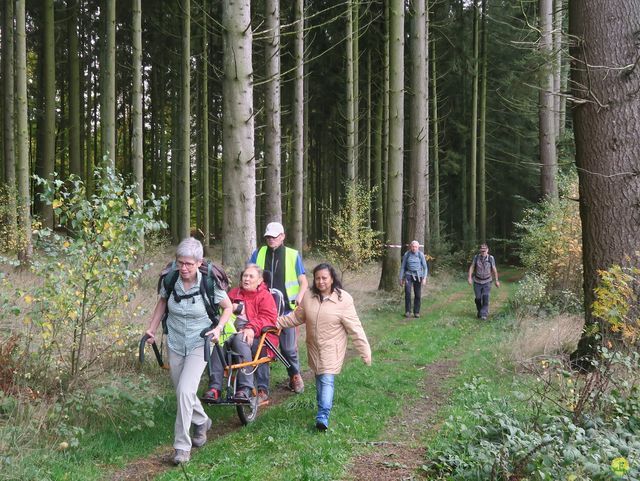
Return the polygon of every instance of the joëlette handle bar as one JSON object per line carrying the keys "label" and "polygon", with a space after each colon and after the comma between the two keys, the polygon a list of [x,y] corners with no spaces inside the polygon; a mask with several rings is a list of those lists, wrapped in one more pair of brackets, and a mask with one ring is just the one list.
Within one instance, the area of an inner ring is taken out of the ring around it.
{"label": "jo\u00eblette handle bar", "polygon": [[[207,364],[209,371],[210,377],[213,373],[213,367],[211,361],[211,344],[212,336],[207,336],[206,333],[211,329],[207,328],[200,333],[200,335],[204,340],[204,359]],[[223,368],[227,368],[228,364],[222,352],[219,342],[215,341],[214,347],[223,367]]]}
{"label": "jo\u00eblette handle bar", "polygon": [[[143,364],[145,355],[144,353],[146,342],[150,337],[147,333],[141,339],[139,346],[139,360],[140,364]],[[153,349],[155,356],[159,366],[166,369],[159,349],[155,341],[151,345]]]}

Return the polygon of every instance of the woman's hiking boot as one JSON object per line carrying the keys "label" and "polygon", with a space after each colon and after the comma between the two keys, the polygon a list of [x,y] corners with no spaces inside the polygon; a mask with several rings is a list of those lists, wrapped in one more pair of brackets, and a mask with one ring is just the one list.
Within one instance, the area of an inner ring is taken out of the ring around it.
{"label": "woman's hiking boot", "polygon": [[190,460],[190,451],[180,449],[176,449],[175,452],[173,459],[174,464],[178,465],[189,462]]}
{"label": "woman's hiking boot", "polygon": [[192,445],[195,447],[200,447],[204,445],[207,441],[207,432],[211,427],[212,423],[211,419],[207,419],[207,420],[204,424],[194,426],[194,430],[192,438]]}

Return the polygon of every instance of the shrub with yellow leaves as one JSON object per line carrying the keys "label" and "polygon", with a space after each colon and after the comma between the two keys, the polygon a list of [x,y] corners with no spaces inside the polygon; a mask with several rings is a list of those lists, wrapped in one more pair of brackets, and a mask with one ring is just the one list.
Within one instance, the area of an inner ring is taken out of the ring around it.
{"label": "shrub with yellow leaves", "polygon": [[[599,271],[599,282],[594,291],[595,299],[592,305],[593,316],[605,322],[601,327],[614,334],[626,347],[637,346],[640,339],[640,269],[632,265],[623,266],[613,265],[608,269]],[[607,335],[607,331],[602,334]]]}
{"label": "shrub with yellow leaves", "polygon": [[103,358],[107,358],[122,345],[131,341],[131,333],[122,327],[122,322],[128,314],[127,305],[137,289],[137,281],[145,266],[138,262],[138,255],[143,251],[143,233],[161,229],[165,224],[156,219],[162,205],[162,199],[152,198],[144,202],[137,197],[134,186],[126,184],[123,178],[109,168],[95,171],[95,194],[87,198],[84,184],[79,178],[72,178],[64,182],[55,177],[51,180],[36,179],[43,189],[42,199],[52,205],[58,223],[57,230],[38,229],[34,238],[42,255],[35,259],[31,268],[43,282],[21,296],[21,315],[29,325],[27,330],[30,334],[25,349],[37,348],[39,370],[29,379],[29,383],[39,383],[38,388],[46,390],[51,379],[56,381],[56,388],[66,390]]}
{"label": "shrub with yellow leaves", "polygon": [[544,280],[542,287],[545,295],[539,299],[540,304],[554,305],[563,310],[567,308],[581,306],[583,297],[582,284],[582,237],[578,203],[576,201],[578,185],[576,176],[561,179],[562,195],[558,202],[544,201],[527,211],[523,220],[517,225],[520,230],[520,257],[527,270],[526,274],[535,276],[540,280]]}

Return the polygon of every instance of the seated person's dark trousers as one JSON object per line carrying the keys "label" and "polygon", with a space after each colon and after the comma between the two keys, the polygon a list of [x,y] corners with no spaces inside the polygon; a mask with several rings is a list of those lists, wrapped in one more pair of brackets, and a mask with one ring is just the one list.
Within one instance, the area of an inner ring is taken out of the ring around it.
{"label": "seated person's dark trousers", "polygon": [[[255,338],[251,347],[243,340],[241,333],[236,333],[230,339],[226,341],[223,350],[225,356],[228,349],[237,354],[233,356],[232,362],[237,363],[251,361],[257,349],[260,339],[259,337]],[[211,356],[212,370],[209,385],[209,389],[213,388],[221,390],[223,379],[223,366],[215,350]],[[254,375],[253,371],[256,367],[246,367],[238,371],[237,390],[247,389],[251,390],[254,386]],[[267,351],[264,347],[262,357],[266,356]]]}
{"label": "seated person's dark trousers", "polygon": [[422,284],[421,279],[417,276],[413,276],[409,274],[405,276],[405,312],[411,312],[411,294],[412,288],[414,293],[414,297],[413,314],[419,314],[421,306],[421,288]]}

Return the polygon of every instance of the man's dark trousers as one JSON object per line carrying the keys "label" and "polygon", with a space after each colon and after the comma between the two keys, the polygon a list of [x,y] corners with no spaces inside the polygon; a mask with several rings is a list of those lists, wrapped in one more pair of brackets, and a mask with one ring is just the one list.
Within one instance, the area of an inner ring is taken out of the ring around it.
{"label": "man's dark trousers", "polygon": [[473,283],[475,298],[475,302],[477,309],[479,318],[485,318],[488,316],[489,304],[489,299],[491,286],[491,282],[483,283],[479,283],[475,282]]}
{"label": "man's dark trousers", "polygon": [[417,276],[407,275],[405,278],[405,312],[411,313],[411,294],[412,288],[414,293],[414,297],[413,314],[420,314],[421,302],[421,290],[422,284],[421,279]]}

